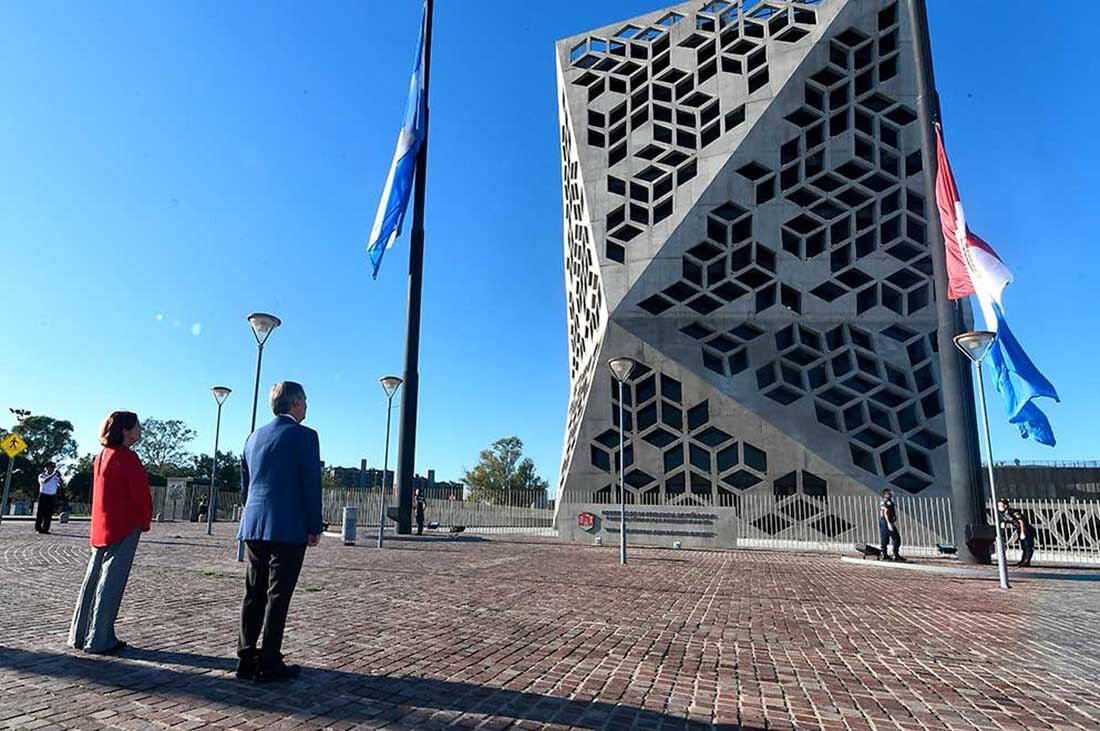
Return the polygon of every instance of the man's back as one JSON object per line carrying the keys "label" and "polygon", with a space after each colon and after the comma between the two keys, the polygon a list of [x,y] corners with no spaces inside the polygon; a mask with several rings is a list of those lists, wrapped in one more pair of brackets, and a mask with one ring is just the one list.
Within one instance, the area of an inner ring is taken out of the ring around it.
{"label": "man's back", "polygon": [[321,528],[321,466],[317,433],[284,415],[276,418],[249,436],[242,454],[241,489],[245,506],[238,539],[305,544],[309,535],[319,535]]}

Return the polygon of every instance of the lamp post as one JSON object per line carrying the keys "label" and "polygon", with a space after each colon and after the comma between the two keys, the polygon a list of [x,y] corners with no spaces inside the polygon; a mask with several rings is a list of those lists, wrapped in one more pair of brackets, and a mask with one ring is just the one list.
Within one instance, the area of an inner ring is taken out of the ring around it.
{"label": "lamp post", "polygon": [[[988,331],[977,331],[960,334],[954,338],[955,344],[976,367],[980,406],[987,456],[988,476],[990,488],[990,494],[994,511],[996,510],[997,498],[993,468],[993,457],[990,430],[985,397],[984,381],[982,375],[982,362],[995,342],[996,333]],[[1009,589],[1004,545],[1000,529],[994,515],[995,543],[998,560],[999,583],[1002,589]]]}
{"label": "lamp post", "polygon": [[211,390],[217,404],[217,412],[215,438],[213,451],[210,484],[210,492],[207,513],[207,534],[212,536],[212,526],[217,503],[216,480],[216,465],[220,433],[220,422],[222,405],[231,392],[230,388],[223,386],[213,386]]}
{"label": "lamp post", "polygon": [[386,376],[379,379],[387,398],[387,409],[384,463],[382,475],[382,487],[380,497],[380,522],[378,532],[378,548],[382,548],[384,539],[384,525],[386,514],[386,481],[388,470],[388,462],[392,408],[392,399],[396,392],[403,382],[401,378],[394,376]]}
{"label": "lamp post", "polygon": [[625,459],[624,385],[637,365],[637,361],[628,357],[620,357],[609,360],[608,367],[618,385],[619,397],[619,454],[618,483],[620,498],[620,564],[625,565],[627,560],[626,543],[626,527],[627,523],[624,479],[625,467]]}
{"label": "lamp post", "polygon": [[[258,349],[250,430],[250,434],[255,431],[258,401],[258,392],[264,346],[271,333],[282,324],[280,318],[271,314],[259,312],[255,312],[248,315],[247,319],[250,325],[256,341]],[[244,545],[243,541],[238,541],[237,550],[237,561],[242,562],[244,558]]]}
{"label": "lamp post", "polygon": [[282,324],[280,318],[266,313],[251,313],[247,318],[257,343],[258,350],[250,432],[255,431],[258,400],[258,391],[264,345],[272,332]]}

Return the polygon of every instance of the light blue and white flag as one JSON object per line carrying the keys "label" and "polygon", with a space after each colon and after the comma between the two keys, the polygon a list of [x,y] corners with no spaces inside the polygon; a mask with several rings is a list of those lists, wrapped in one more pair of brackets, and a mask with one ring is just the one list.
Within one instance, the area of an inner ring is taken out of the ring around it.
{"label": "light blue and white flag", "polygon": [[417,156],[424,138],[425,105],[424,92],[424,66],[426,7],[425,7],[414,68],[411,79],[404,122],[399,134],[396,148],[372,229],[367,250],[372,264],[372,277],[376,278],[385,252],[390,248],[401,231],[415,179]]}

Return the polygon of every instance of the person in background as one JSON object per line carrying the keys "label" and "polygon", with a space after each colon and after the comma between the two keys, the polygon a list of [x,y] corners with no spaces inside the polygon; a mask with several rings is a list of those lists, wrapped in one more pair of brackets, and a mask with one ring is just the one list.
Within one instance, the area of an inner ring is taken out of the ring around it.
{"label": "person in background", "polygon": [[415,512],[415,518],[417,526],[417,536],[422,535],[425,519],[426,500],[420,488],[416,488],[414,492],[413,501]]}
{"label": "person in background", "polygon": [[35,524],[35,531],[41,534],[49,534],[58,491],[62,483],[62,478],[56,467],[55,463],[51,461],[46,463],[43,470],[38,476],[39,492]]}
{"label": "person in background", "polygon": [[[879,525],[880,529],[880,559],[904,562],[905,560],[900,554],[901,540],[897,525],[897,512],[891,489],[884,489],[881,494]],[[893,556],[889,556],[887,548],[891,542],[893,546]]]}
{"label": "person in background", "polygon": [[1030,567],[1035,547],[1036,531],[1023,511],[1012,507],[1006,498],[999,498],[998,503],[998,520],[1001,529],[1008,533],[1013,527],[1018,531],[1022,553],[1020,561],[1015,565],[1019,567]]}
{"label": "person in background", "polygon": [[93,461],[93,481],[90,541],[92,552],[73,616],[68,641],[70,647],[94,654],[115,654],[127,646],[115,635],[115,623],[130,573],[140,534],[149,530],[152,516],[152,500],[147,473],[140,460],[130,448],[141,439],[142,428],[137,414],[127,411],[116,411],[106,418],[100,430],[100,442],[103,448]]}
{"label": "person in background", "polygon": [[[307,402],[303,386],[287,380],[272,387],[270,400],[275,419],[256,430],[246,441],[241,460],[241,498],[244,505],[238,537],[246,545],[248,565],[241,614],[236,675],[238,679],[278,680],[296,677],[300,672],[299,666],[285,664],[281,649],[290,602],[301,570],[307,546],[317,546],[322,532],[321,491],[321,466],[318,433],[300,424],[306,418]],[[258,646],[262,634],[262,648]]]}

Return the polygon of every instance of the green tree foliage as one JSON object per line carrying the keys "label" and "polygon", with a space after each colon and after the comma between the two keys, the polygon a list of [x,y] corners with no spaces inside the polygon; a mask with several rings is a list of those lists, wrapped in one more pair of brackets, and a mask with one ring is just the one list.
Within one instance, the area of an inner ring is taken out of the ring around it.
{"label": "green tree foliage", "polygon": [[151,474],[164,476],[183,475],[193,458],[186,448],[189,443],[194,440],[197,433],[182,421],[173,419],[163,420],[149,418],[142,421],[142,438],[133,448]]}
{"label": "green tree foliage", "polygon": [[488,449],[481,451],[478,464],[471,470],[465,471],[464,480],[470,488],[469,501],[484,502],[497,505],[516,505],[545,504],[548,484],[545,479],[538,476],[533,460],[523,457],[523,443],[516,435],[497,440]]}
{"label": "green tree foliage", "polygon": [[[217,474],[216,479],[219,490],[239,490],[241,482],[241,467],[240,458],[232,452],[224,452],[218,449]],[[189,465],[181,470],[180,475],[209,481],[211,469],[211,455],[201,454],[199,455],[190,455]]]}
{"label": "green tree foliage", "polygon": [[[71,422],[42,415],[36,415],[25,418],[11,430],[19,434],[27,443],[27,450],[15,458],[12,476],[12,496],[31,497],[37,495],[38,489],[37,477],[47,462],[56,462],[59,466],[77,458],[77,445],[72,436],[73,426]],[[6,470],[8,458],[0,452],[0,470]]]}
{"label": "green tree foliage", "polygon": [[72,471],[65,487],[66,496],[70,502],[83,503],[90,503],[93,479],[92,464],[95,454],[90,453],[80,457]]}

